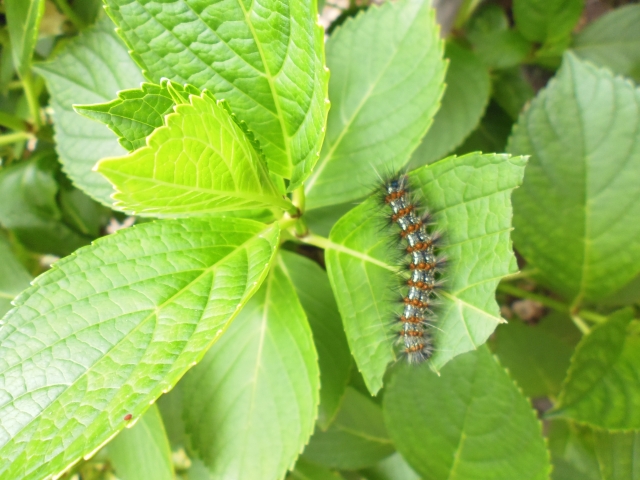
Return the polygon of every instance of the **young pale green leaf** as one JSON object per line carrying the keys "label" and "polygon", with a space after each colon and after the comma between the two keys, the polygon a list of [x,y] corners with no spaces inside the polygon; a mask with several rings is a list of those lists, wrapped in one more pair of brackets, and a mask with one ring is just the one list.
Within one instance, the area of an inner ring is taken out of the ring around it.
{"label": "young pale green leaf", "polygon": [[0,170],[0,189],[3,199],[0,203],[0,224],[13,232],[23,245],[33,251],[46,254],[67,255],[90,242],[93,237],[78,232],[64,221],[62,213],[57,203],[57,198],[62,198],[56,178],[59,168],[54,151],[44,151],[33,155],[31,159]]}
{"label": "young pale green leaf", "polygon": [[640,120],[640,91],[629,82],[583,61],[567,53],[559,73],[533,101],[530,108],[522,114],[509,142],[508,151],[513,154],[532,154],[523,187],[514,193],[514,241],[519,251],[531,265],[539,270],[544,280],[554,289],[575,302],[602,298],[624,286],[640,272],[640,212],[640,202],[635,201],[640,194],[640,143],[636,141]]}
{"label": "young pale green leaf", "polygon": [[421,166],[439,160],[456,148],[474,129],[478,124],[490,99],[491,83],[488,71],[473,52],[451,41],[446,47],[445,56],[450,62],[445,79],[446,88],[442,101],[442,105],[435,116],[433,124],[412,157],[410,168]]}
{"label": "young pale green leaf", "polygon": [[155,129],[147,140],[147,145],[123,157],[104,159],[98,163],[97,168],[115,187],[117,191],[114,195],[116,206],[142,215],[157,216],[182,216],[207,215],[211,213],[274,207],[284,209],[291,209],[291,204],[278,190],[271,180],[266,166],[248,138],[224,107],[208,94],[198,96],[190,95],[188,104],[181,104],[175,107],[175,112],[166,117],[166,126]]}
{"label": "young pale green leaf", "polygon": [[526,396],[531,397],[554,396],[558,394],[567,371],[573,351],[580,338],[580,333],[568,316],[557,313],[552,313],[533,325],[526,324],[518,319],[514,319],[496,329],[493,345],[494,350],[502,365],[509,370],[511,376],[521,388]]}
{"label": "young pale green leaf", "polygon": [[[176,104],[167,87],[147,83],[143,83],[140,88],[120,91],[117,99],[107,103],[92,105],[78,105],[74,107],[77,112],[87,117],[105,123],[119,138],[119,142],[127,151],[131,152],[146,145],[146,138],[156,129],[164,125],[164,116],[172,112]],[[176,83],[175,87],[180,88]]]}
{"label": "young pale green leaf", "polygon": [[295,291],[279,262],[270,272],[262,287],[242,311],[226,333],[204,358],[202,362],[187,375],[182,383],[185,426],[192,447],[204,461],[214,479],[281,479],[293,464],[312,432],[317,413],[320,386],[317,354],[313,342],[312,333]]}
{"label": "young pale green leaf", "polygon": [[[511,246],[511,191],[521,183],[526,159],[504,155],[482,155],[476,153],[461,157],[451,157],[409,173],[412,187],[435,218],[436,228],[444,233],[445,244],[441,251],[449,259],[445,272],[446,283],[438,311],[438,323],[434,333],[435,353],[430,362],[432,368],[438,370],[451,359],[484,343],[502,319],[495,298],[495,290],[500,278],[517,270]],[[375,394],[382,387],[382,380],[387,364],[395,359],[390,329],[394,316],[393,304],[397,301],[397,247],[392,244],[391,229],[385,230],[382,209],[371,199],[346,214],[333,228],[330,238],[333,243],[326,250],[327,267],[352,353],[370,391]]]}
{"label": "young pale green leaf", "polygon": [[513,12],[517,28],[528,40],[536,42],[544,42],[557,40],[568,35],[579,20],[584,6],[584,0],[513,0]]}
{"label": "young pale green leaf", "polygon": [[127,428],[118,434],[108,445],[108,457],[119,480],[139,480],[146,478],[157,480],[174,480],[173,466],[171,460],[171,451],[161,416],[157,406],[153,405],[139,420],[132,428]]}
{"label": "young pale green leaf", "polygon": [[417,472],[432,480],[461,480],[490,478],[494,480],[547,480],[550,472],[549,457],[542,434],[541,425],[529,403],[486,347],[459,357],[444,368],[441,377],[427,368],[415,368],[405,365],[396,372],[385,391],[383,410],[387,427],[397,448]]}
{"label": "young pale green leaf", "polygon": [[421,480],[420,476],[417,474],[398,452],[384,459],[374,466],[366,469],[361,472],[364,476],[366,480]]}
{"label": "young pale green leaf", "polygon": [[438,108],[443,91],[446,63],[443,59],[443,43],[439,38],[439,30],[429,0],[403,0],[397,3],[388,2],[379,7],[374,5],[353,19],[347,20],[330,38],[327,45],[327,62],[331,70],[330,97],[333,106],[329,115],[326,137],[318,164],[306,183],[307,207],[311,209],[352,201],[365,196],[378,177],[376,171],[397,171],[405,165],[427,130]]}
{"label": "young pale green leaf", "polygon": [[195,0],[171,0],[153,3],[142,0],[105,0],[110,14],[120,29],[120,33],[133,51],[134,59],[144,68],[146,75],[156,83],[163,77],[211,91],[217,98],[227,100],[236,116],[246,123],[261,145],[272,172],[291,179],[290,190],[300,185],[309,174],[317,161],[323,138],[328,106],[327,96],[328,74],[324,66],[324,45],[322,28],[317,24],[317,5],[315,0],[288,2],[269,0],[248,4],[242,2],[214,3]]}
{"label": "young pale green leaf", "polygon": [[640,81],[640,27],[640,5],[627,5],[604,15],[588,25],[575,36],[572,50],[583,59],[592,61],[597,64],[611,68],[615,73],[632,77],[636,82]]}
{"label": "young pale green leaf", "polygon": [[640,430],[640,379],[637,373],[640,369],[640,322],[633,320],[633,310],[627,309],[620,311],[613,315],[604,323],[596,327],[581,342],[576,349],[553,416],[560,416],[599,428],[611,430]]}
{"label": "young pale green leaf", "polygon": [[28,75],[31,66],[32,56],[37,42],[39,25],[44,13],[45,7],[45,0],[6,0],[5,3],[7,28],[11,42],[11,46],[13,55],[13,61],[16,68],[21,75]]}
{"label": "young pale green leaf", "polygon": [[369,398],[350,387],[346,391],[342,405],[335,420],[326,432],[317,428],[313,436],[304,451],[303,457],[312,462],[332,468],[352,470],[371,466],[393,453],[395,449],[386,429],[380,407]]}
{"label": "young pale green leaf", "polygon": [[23,290],[29,286],[32,277],[14,255],[8,242],[0,235],[0,317],[4,315],[11,307],[11,301]]}
{"label": "young pale green leaf", "polygon": [[281,267],[289,278],[305,311],[314,336],[314,341],[318,352],[321,384],[319,413],[317,422],[321,429],[327,429],[337,412],[346,389],[350,374],[351,364],[351,356],[342,325],[340,316],[326,272],[316,263],[304,257],[285,251],[281,251]]}
{"label": "young pale green leaf", "polygon": [[124,151],[113,134],[102,126],[78,115],[73,109],[72,104],[104,103],[115,97],[118,91],[138,85],[143,79],[139,69],[130,57],[125,46],[115,33],[113,23],[105,16],[96,24],[62,46],[52,60],[37,65],[36,70],[45,78],[51,97],[50,104],[54,112],[56,148],[65,172],[77,187],[107,206],[111,206],[113,189],[106,179],[92,170],[98,160],[107,157],[121,155]]}
{"label": "young pale green leaf", "polygon": [[169,390],[218,337],[262,282],[275,253],[279,236],[277,227],[243,219],[214,218],[148,223],[102,238],[56,264],[15,300],[16,307],[4,317],[0,335],[0,478],[35,480],[60,473],[85,456],[89,456],[127,424],[125,417],[131,414],[134,422],[163,391]]}

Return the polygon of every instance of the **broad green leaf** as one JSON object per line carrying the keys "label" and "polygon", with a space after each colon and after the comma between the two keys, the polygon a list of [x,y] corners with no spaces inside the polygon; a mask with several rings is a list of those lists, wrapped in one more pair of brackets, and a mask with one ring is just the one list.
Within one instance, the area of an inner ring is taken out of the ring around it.
{"label": "broad green leaf", "polygon": [[335,420],[326,432],[317,428],[309,443],[303,453],[303,457],[312,462],[332,468],[337,468],[347,470],[353,470],[371,466],[393,453],[395,449],[388,435],[383,419],[380,407],[364,395],[349,387],[346,392],[341,408]]}
{"label": "broad green leaf", "polygon": [[560,420],[550,421],[547,437],[553,465],[552,480],[603,480],[595,451],[595,443],[592,432],[589,428]]}
{"label": "broad green leaf", "polygon": [[289,278],[304,309],[313,333],[315,345],[318,352],[320,373],[320,403],[317,424],[323,429],[327,429],[337,412],[346,389],[350,374],[351,364],[351,356],[342,325],[340,316],[326,272],[316,263],[304,257],[285,251],[281,251],[281,267]]}
{"label": "broad green leaf", "polygon": [[584,0],[513,0],[513,14],[517,28],[528,40],[536,42],[544,42],[557,40],[568,35],[579,20],[584,6]]}
{"label": "broad green leaf", "polygon": [[317,354],[313,344],[312,332],[292,284],[279,262],[271,270],[263,285],[242,311],[226,333],[204,358],[202,362],[187,375],[182,386],[183,390],[184,419],[191,446],[204,461],[214,479],[281,479],[293,464],[312,432],[317,413],[320,386]]}
{"label": "broad green leaf", "polygon": [[397,448],[416,471],[430,480],[470,480],[474,479],[511,480],[516,479],[545,480],[549,477],[550,465],[540,423],[529,403],[486,347],[457,358],[443,369],[441,377],[427,368],[405,366],[396,372],[385,391],[383,410],[387,426]]}
{"label": "broad green leaf", "polygon": [[84,234],[65,222],[57,201],[60,194],[56,177],[58,166],[55,155],[52,151],[45,151],[34,155],[32,159],[11,166],[0,171],[0,189],[3,199],[0,203],[0,223],[6,228],[13,231],[19,241],[32,251],[60,255],[66,255],[87,244],[94,238],[90,233]]}
{"label": "broad green leaf", "polygon": [[140,88],[120,91],[117,99],[107,103],[92,105],[78,105],[74,107],[77,112],[87,117],[105,123],[119,138],[119,142],[127,151],[131,152],[146,145],[146,138],[156,129],[164,125],[164,116],[172,112],[176,103],[167,87],[143,82]]}
{"label": "broad green leaf", "polygon": [[290,472],[286,478],[286,480],[343,480],[343,477],[336,472],[320,465],[314,464],[304,459],[304,457],[300,457],[297,461],[294,469]]}
{"label": "broad green leaf", "polygon": [[473,152],[504,152],[513,125],[513,121],[505,111],[497,105],[496,101],[491,101],[488,106],[482,119],[477,127],[456,150],[454,154],[461,155]]}
{"label": "broad green leaf", "polygon": [[515,120],[516,120],[526,104],[534,97],[534,91],[528,80],[524,77],[522,68],[512,68],[514,69],[502,70],[494,73],[493,78],[493,90],[492,94],[497,104]]}
{"label": "broad green leaf", "polygon": [[494,4],[488,4],[477,13],[469,23],[467,36],[471,43],[475,52],[486,67],[498,69],[511,68],[523,62],[532,51],[532,45],[517,31],[509,28],[509,20],[502,8]]}
{"label": "broad green leaf", "polygon": [[609,12],[588,25],[575,36],[572,49],[581,59],[589,60],[599,65],[609,67],[616,73],[634,78],[636,82],[640,81],[640,27],[640,5],[628,5]]}
{"label": "broad green leaf", "polygon": [[17,306],[3,318],[0,332],[0,478],[40,479],[63,472],[84,456],[88,456],[128,424],[124,417],[131,414],[134,422],[163,391],[168,391],[220,335],[258,287],[265,276],[276,249],[279,235],[278,228],[243,219],[214,218],[148,223],[100,239],[57,263],[14,301]]}
{"label": "broad green leaf", "polygon": [[309,174],[316,163],[322,142],[328,107],[327,94],[328,74],[324,66],[323,30],[317,23],[317,6],[315,0],[288,2],[265,0],[256,3],[234,2],[203,2],[199,0],[171,0],[160,2],[145,0],[105,0],[110,14],[120,29],[120,33],[133,51],[133,57],[143,68],[147,77],[158,84],[163,76],[181,84],[188,83],[200,89],[208,88],[217,98],[226,100],[240,120],[245,122],[261,144],[272,172],[291,179],[290,190],[300,185]]}
{"label": "broad green leaf", "polygon": [[92,170],[99,159],[123,154],[124,150],[118,143],[115,135],[103,126],[80,116],[73,109],[72,104],[104,103],[113,99],[118,91],[138,85],[143,79],[141,72],[130,57],[125,46],[115,33],[113,23],[105,16],[96,24],[62,46],[52,60],[37,65],[36,70],[45,78],[51,98],[50,104],[54,112],[56,148],[65,172],[77,187],[107,206],[111,206],[113,189],[107,180]]}
{"label": "broad green leaf", "polygon": [[522,114],[509,142],[508,151],[513,154],[532,154],[523,186],[514,193],[514,241],[519,251],[532,267],[537,268],[548,285],[575,303],[602,298],[622,287],[640,273],[640,215],[640,203],[635,201],[640,194],[640,144],[636,140],[640,117],[640,91],[625,79],[613,77],[611,72],[581,61],[571,54],[567,54],[556,77],[533,101],[530,108]]}
{"label": "broad green leaf", "polygon": [[23,290],[29,286],[32,277],[14,255],[9,244],[4,238],[0,236],[0,317],[4,315],[11,307],[11,301]]}
{"label": "broad green leaf", "polygon": [[171,460],[171,451],[162,420],[157,407],[153,405],[139,420],[132,428],[126,428],[115,437],[108,445],[108,458],[119,480],[140,480],[146,478],[156,480],[174,480],[174,475]]}
{"label": "broad green leaf", "polygon": [[19,73],[24,76],[28,74],[31,66],[32,57],[38,36],[38,28],[44,13],[45,5],[45,0],[6,0],[4,3],[6,11],[6,17],[7,29],[10,37],[14,64]]}
{"label": "broad green leaf", "polygon": [[[410,182],[418,197],[424,199],[423,205],[434,215],[436,228],[444,233],[445,244],[441,251],[449,261],[444,273],[446,283],[438,311],[437,327],[434,331],[435,353],[429,364],[436,371],[455,356],[481,346],[502,320],[495,298],[495,290],[500,278],[517,270],[511,246],[511,191],[520,184],[524,172],[525,158],[502,155],[471,154],[461,157],[451,157],[409,173]],[[334,226],[330,237],[332,244],[326,250],[328,272],[341,314],[352,353],[370,391],[375,394],[381,387],[386,366],[395,359],[390,327],[394,317],[393,307],[398,298],[396,272],[398,268],[397,247],[390,242],[393,230],[384,228],[384,209],[372,198],[348,213]]]}
{"label": "broad green leaf", "polygon": [[604,323],[594,328],[580,343],[576,349],[553,416],[560,416],[599,428],[611,430],[640,430],[640,379],[638,375],[640,368],[640,322],[633,320],[633,310],[627,309],[615,313]]}
{"label": "broad green leaf", "polygon": [[190,95],[188,104],[181,104],[175,107],[175,112],[165,117],[166,125],[154,130],[147,140],[147,145],[126,156],[101,160],[96,168],[113,184],[117,191],[113,196],[117,207],[143,215],[156,216],[182,216],[205,215],[217,212],[245,210],[267,207],[289,209],[292,205],[277,189],[271,180],[266,166],[248,138],[224,107],[205,92],[200,96]]}
{"label": "broad green leaf", "polygon": [[361,472],[367,480],[421,480],[419,476],[404,459],[398,452],[384,459],[374,466],[366,469]]}
{"label": "broad green leaf", "polygon": [[329,94],[332,104],[327,126],[327,133],[318,164],[305,184],[308,208],[313,209],[328,205],[349,202],[367,195],[371,186],[378,178],[376,171],[397,171],[405,165],[427,130],[438,108],[443,91],[446,63],[443,59],[443,43],[439,38],[439,29],[435,22],[435,15],[429,0],[402,0],[396,3],[388,2],[379,7],[374,5],[353,19],[349,19],[333,33],[327,44],[327,62],[331,72]]}
{"label": "broad green leaf", "polygon": [[434,118],[434,122],[420,145],[413,153],[410,168],[424,165],[440,159],[453,150],[472,132],[479,122],[489,101],[491,84],[488,71],[473,52],[455,43],[448,43],[445,52],[445,56],[450,62],[445,79],[446,87],[441,106]]}
{"label": "broad green leaf", "polygon": [[552,313],[536,324],[528,325],[518,319],[511,320],[508,324],[500,325],[496,330],[494,342],[494,350],[502,365],[509,370],[511,376],[528,397],[556,396],[559,392],[567,371],[574,348],[580,338],[580,333],[566,315]]}

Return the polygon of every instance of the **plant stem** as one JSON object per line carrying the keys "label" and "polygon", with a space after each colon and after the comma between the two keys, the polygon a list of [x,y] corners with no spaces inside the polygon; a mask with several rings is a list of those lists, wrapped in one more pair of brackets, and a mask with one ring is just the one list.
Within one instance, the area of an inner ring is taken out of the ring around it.
{"label": "plant stem", "polygon": [[55,3],[61,11],[74,25],[79,31],[87,26],[84,22],[69,5],[66,0],[54,0]]}
{"label": "plant stem", "polygon": [[509,284],[501,283],[498,287],[498,291],[521,298],[533,300],[556,311],[568,314],[573,320],[576,325],[584,333],[586,328],[588,334],[589,327],[584,324],[583,320],[587,320],[597,324],[606,321],[607,317],[591,311],[585,310],[573,311],[570,306],[562,302],[553,299],[546,296],[524,290]]}
{"label": "plant stem", "polygon": [[26,72],[22,77],[22,81],[24,88],[25,95],[27,99],[31,115],[33,118],[33,124],[36,130],[40,127],[41,123],[40,112],[40,108],[38,96],[35,90],[35,84],[31,72]]}
{"label": "plant stem", "polygon": [[579,330],[584,334],[586,335],[590,332],[590,328],[580,317],[576,315],[572,315],[571,318],[574,323]]}
{"label": "plant stem", "polygon": [[14,133],[6,134],[0,136],[0,145],[7,145],[15,143],[33,138],[33,135],[27,132],[16,132]]}

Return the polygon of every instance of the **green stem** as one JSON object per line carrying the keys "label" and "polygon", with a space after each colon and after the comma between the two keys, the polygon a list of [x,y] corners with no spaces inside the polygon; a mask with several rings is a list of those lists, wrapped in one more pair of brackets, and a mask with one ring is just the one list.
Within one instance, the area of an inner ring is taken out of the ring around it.
{"label": "green stem", "polygon": [[17,133],[12,133],[0,136],[0,146],[4,145],[8,145],[33,138],[33,135],[27,132],[15,132]]}
{"label": "green stem", "polygon": [[498,291],[517,297],[533,300],[556,311],[570,315],[580,330],[584,332],[585,327],[589,330],[582,320],[590,321],[594,323],[601,323],[606,321],[607,317],[591,311],[585,310],[574,311],[570,306],[562,302],[553,299],[546,296],[524,290],[509,284],[501,283],[498,287]]}
{"label": "green stem", "polygon": [[581,332],[585,335],[589,333],[590,333],[590,328],[583,320],[583,319],[576,315],[572,315],[571,318],[574,323]]}
{"label": "green stem", "polygon": [[31,72],[26,72],[22,77],[22,81],[24,88],[25,95],[28,103],[31,115],[33,118],[33,124],[36,130],[40,127],[41,123],[40,112],[40,108],[38,96],[36,92],[35,84]]}
{"label": "green stem", "polygon": [[55,3],[61,11],[74,25],[76,29],[81,30],[87,26],[85,23],[76,13],[69,5],[66,0],[54,0]]}

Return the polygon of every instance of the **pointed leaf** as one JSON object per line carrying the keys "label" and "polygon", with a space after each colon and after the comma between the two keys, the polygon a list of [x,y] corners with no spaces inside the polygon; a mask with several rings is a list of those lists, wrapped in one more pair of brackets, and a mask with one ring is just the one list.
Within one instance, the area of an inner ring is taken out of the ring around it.
{"label": "pointed leaf", "polygon": [[39,25],[44,13],[45,7],[45,0],[5,0],[7,27],[11,43],[14,64],[21,75],[27,75],[30,69],[33,53],[37,42]]}
{"label": "pointed leaf", "polygon": [[350,375],[351,363],[351,357],[338,310],[326,272],[316,263],[300,255],[296,255],[285,250],[280,253],[282,260],[282,267],[294,286],[298,297],[306,313],[312,330],[319,359],[321,392],[318,419],[318,425],[325,430],[331,423],[337,412],[345,392]]}
{"label": "pointed leaf", "polygon": [[328,106],[327,97],[328,72],[324,70],[324,46],[322,29],[317,23],[317,6],[315,0],[288,2],[265,0],[255,3],[237,1],[212,3],[195,0],[173,0],[158,2],[143,0],[105,0],[110,14],[120,29],[120,33],[134,52],[134,57],[149,78],[158,84],[162,77],[210,90],[217,98],[227,100],[235,114],[254,132],[264,151],[271,171],[292,180],[289,188],[294,189],[307,177],[315,164],[322,143]]}
{"label": "pointed leaf", "polygon": [[205,462],[214,479],[280,479],[292,465],[313,431],[319,398],[319,374],[316,354],[311,331],[294,289],[281,267],[277,264],[269,274],[262,287],[242,311],[227,332],[185,379],[183,385],[184,418],[191,445]]}
{"label": "pointed leaf", "polygon": [[550,472],[549,457],[542,434],[541,425],[529,403],[485,346],[475,351],[458,357],[444,368],[440,376],[425,368],[404,365],[393,377],[384,395],[383,410],[387,426],[397,448],[418,473],[432,480],[463,480],[475,479],[510,480],[514,479],[547,480]]}
{"label": "pointed leaf", "polygon": [[327,62],[331,71],[330,94],[332,105],[328,120],[327,133],[319,161],[305,185],[308,209],[352,201],[365,196],[377,178],[376,171],[397,171],[405,165],[427,130],[438,108],[444,87],[443,82],[446,66],[443,56],[443,43],[439,38],[439,31],[430,0],[403,0],[397,3],[388,2],[379,7],[374,5],[353,19],[347,20],[330,38],[327,45]]}
{"label": "pointed leaf", "polygon": [[582,59],[589,60],[599,65],[611,68],[614,73],[632,77],[636,82],[640,81],[640,30],[638,26],[640,22],[640,5],[626,5],[609,12],[588,25],[576,35],[572,49]]}
{"label": "pointed leaf", "polygon": [[352,470],[371,466],[393,453],[395,449],[388,435],[383,419],[380,407],[366,396],[349,387],[346,392],[344,400],[336,418],[327,431],[323,431],[317,428],[313,436],[304,451],[303,457],[312,462],[332,468]]}
{"label": "pointed leaf", "polygon": [[[475,153],[462,157],[451,157],[410,173],[410,181],[419,198],[424,198],[423,204],[435,217],[436,228],[445,234],[445,245],[441,250],[449,261],[444,273],[446,281],[434,336],[435,353],[430,362],[433,369],[438,370],[455,356],[481,346],[502,320],[495,298],[495,290],[500,278],[517,270],[510,242],[511,219],[510,194],[521,183],[526,159],[504,155],[483,155]],[[389,245],[391,229],[381,228],[384,209],[371,198],[345,215],[333,228],[330,238],[334,245],[328,248],[326,254],[328,272],[343,320],[352,353],[370,391],[375,394],[381,387],[386,366],[395,359],[390,329],[393,318],[393,305],[397,300],[397,247]]]}
{"label": "pointed leaf", "polygon": [[112,205],[113,187],[100,174],[92,170],[97,161],[105,157],[124,154],[124,150],[118,143],[114,134],[103,126],[82,117],[73,110],[72,104],[102,103],[112,100],[118,91],[138,85],[143,79],[140,70],[131,59],[124,44],[115,33],[113,24],[105,15],[96,24],[62,46],[52,60],[37,65],[36,70],[45,78],[51,98],[50,104],[54,112],[56,148],[65,172],[76,186],[95,199],[108,206]]}
{"label": "pointed leaf", "polygon": [[489,100],[491,91],[491,83],[488,71],[473,52],[453,42],[449,42],[446,47],[445,56],[450,62],[445,79],[446,87],[442,100],[442,104],[435,117],[432,125],[419,146],[413,153],[410,168],[424,165],[441,159],[447,154],[453,151],[477,126],[484,112]]}
{"label": "pointed leaf", "polygon": [[59,262],[15,300],[16,307],[4,317],[0,335],[0,478],[39,479],[60,473],[94,451],[126,425],[128,414],[134,422],[163,391],[170,389],[192,364],[202,356],[261,283],[275,252],[279,234],[277,227],[242,219],[214,218],[205,220],[171,221],[144,224],[101,239]]}
{"label": "pointed leaf", "polygon": [[607,322],[595,327],[581,342],[576,349],[556,409],[556,414],[594,427],[612,430],[640,430],[640,379],[637,374],[640,369],[640,322],[633,321],[633,310],[626,309],[612,315]]}
{"label": "pointed leaf", "polygon": [[132,428],[126,428],[115,437],[108,445],[108,456],[117,476],[121,480],[139,480],[143,478],[151,478],[155,480],[174,480],[173,466],[171,462],[171,451],[162,420],[157,406],[153,405]]}
{"label": "pointed leaf", "polygon": [[507,148],[512,154],[532,154],[523,185],[514,195],[514,241],[519,251],[532,266],[538,268],[546,282],[555,290],[576,302],[602,298],[622,287],[640,273],[640,221],[640,203],[635,201],[640,194],[640,143],[636,139],[640,121],[640,91],[627,81],[567,54],[557,75],[538,95],[526,112],[521,115]]}
{"label": "pointed leaf", "polygon": [[189,103],[176,106],[175,112],[166,117],[166,126],[155,129],[147,141],[147,145],[123,157],[103,159],[96,168],[110,180],[118,191],[114,196],[117,201],[116,206],[142,215],[161,216],[207,215],[216,212],[248,210],[264,207],[290,208],[290,202],[280,194],[270,178],[266,166],[243,131],[235,122],[227,110],[207,93],[198,96],[190,95]]}

